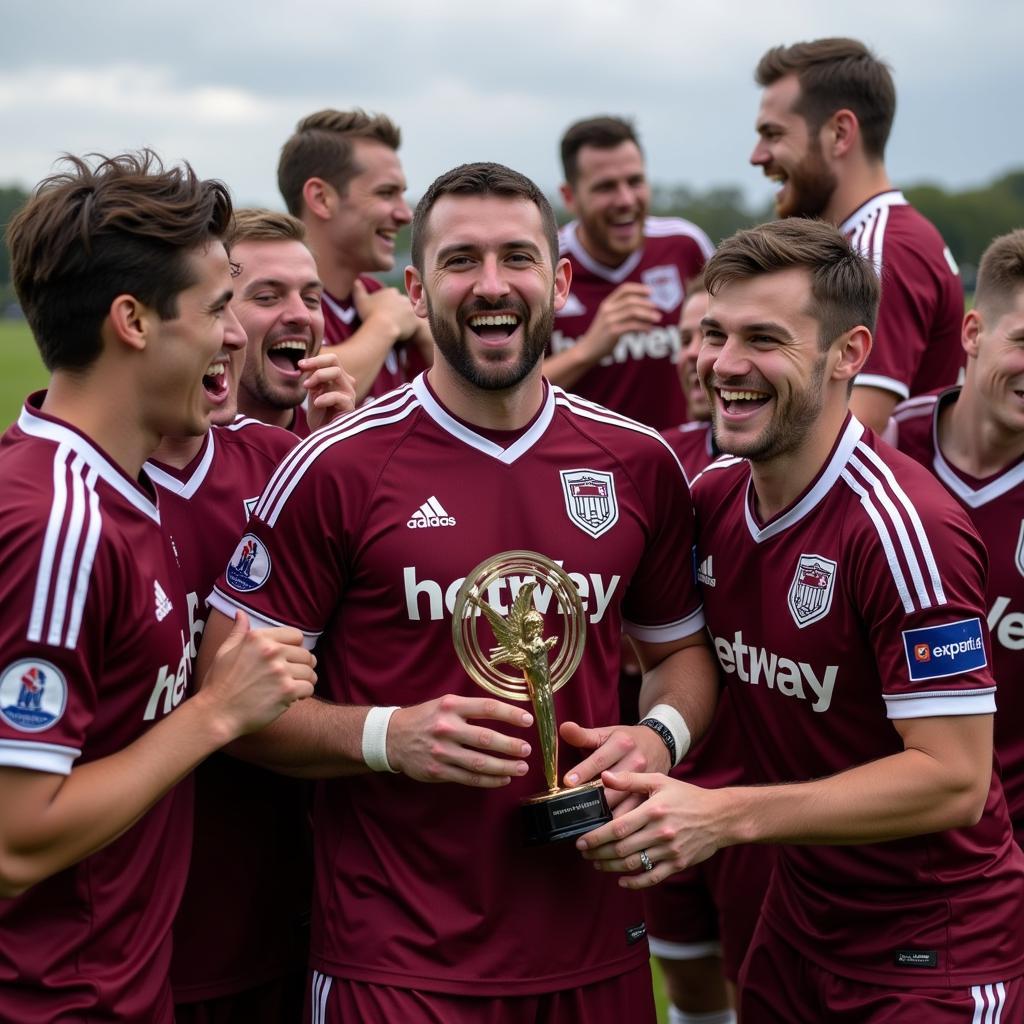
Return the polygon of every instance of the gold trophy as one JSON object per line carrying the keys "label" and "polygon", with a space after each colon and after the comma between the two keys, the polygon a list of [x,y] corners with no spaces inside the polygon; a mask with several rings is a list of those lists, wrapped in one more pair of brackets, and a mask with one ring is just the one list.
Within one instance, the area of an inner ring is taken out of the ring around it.
{"label": "gold trophy", "polygon": [[[484,560],[467,576],[456,597],[453,612],[453,642],[458,656],[469,677],[484,689],[506,700],[530,702],[539,734],[541,754],[548,791],[528,799],[521,805],[525,844],[538,845],[572,838],[612,820],[601,781],[568,788],[558,786],[558,732],[553,697],[576,670],[583,653],[586,626],[584,609],[577,590],[567,573],[551,559],[532,551],[512,549]],[[502,615],[483,599],[489,587],[502,578],[519,584],[507,616]],[[534,595],[538,587],[550,592],[547,607],[554,607],[563,622],[562,636],[544,637],[545,617],[535,606]],[[477,629],[481,614],[489,621],[495,644],[486,655],[481,648]],[[502,665],[518,670],[518,675],[501,670]],[[549,662],[549,652],[561,642],[561,646]]]}

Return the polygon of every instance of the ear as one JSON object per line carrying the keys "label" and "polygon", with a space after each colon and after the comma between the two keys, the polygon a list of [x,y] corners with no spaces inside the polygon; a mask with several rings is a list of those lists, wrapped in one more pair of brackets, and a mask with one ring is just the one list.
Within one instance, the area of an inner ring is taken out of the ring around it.
{"label": "ear", "polygon": [[559,185],[559,192],[563,203],[567,211],[574,215],[576,214],[575,201],[575,195],[572,186],[566,182]]}
{"label": "ear", "polygon": [[330,220],[338,199],[337,193],[332,185],[318,177],[313,177],[306,180],[302,189],[302,196],[305,209],[313,216],[321,220]]}
{"label": "ear", "polygon": [[860,137],[859,122],[855,113],[846,107],[835,112],[828,120],[822,129],[822,148],[825,153],[834,158],[841,158],[847,156],[854,148]]}
{"label": "ear", "polygon": [[969,358],[977,358],[981,336],[984,330],[984,323],[982,315],[976,308],[966,312],[962,326],[961,339],[962,347]]}
{"label": "ear", "polygon": [[563,308],[569,296],[571,285],[571,266],[568,259],[562,258],[556,263],[554,278],[554,295],[553,307],[556,313]]}
{"label": "ear", "polygon": [[426,319],[428,314],[426,296],[426,291],[419,273],[415,267],[411,265],[405,268],[405,283],[406,291],[413,305],[414,311],[419,318]]}
{"label": "ear", "polygon": [[104,329],[117,345],[123,345],[137,351],[143,351],[148,341],[156,314],[144,304],[132,295],[122,294],[114,299],[103,325]]}
{"label": "ear", "polygon": [[842,335],[833,345],[836,360],[831,376],[832,380],[850,381],[860,372],[870,353],[872,346],[872,337],[870,332],[865,326],[858,326]]}

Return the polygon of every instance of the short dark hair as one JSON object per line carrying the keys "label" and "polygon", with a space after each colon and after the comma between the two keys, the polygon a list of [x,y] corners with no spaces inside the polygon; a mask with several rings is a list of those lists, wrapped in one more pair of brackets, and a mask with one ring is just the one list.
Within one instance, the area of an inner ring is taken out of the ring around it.
{"label": "short dark hair", "polygon": [[801,94],[796,109],[815,133],[838,109],[851,109],[858,119],[866,156],[882,160],[896,111],[896,92],[890,68],[862,43],[851,38],[833,37],[771,48],[763,55],[756,68],[755,79],[760,86],[765,87],[790,74],[796,74]]}
{"label": "short dark hair", "polygon": [[1000,316],[1014,301],[1018,292],[1024,285],[1024,229],[1018,229],[994,239],[986,249],[981,258],[976,284],[975,305],[989,316]]}
{"label": "short dark hair", "polygon": [[167,320],[178,316],[177,296],[196,282],[187,257],[225,234],[233,210],[226,185],[216,180],[199,180],[189,164],[165,169],[156,154],[149,149],[110,157],[91,153],[86,159],[69,155],[62,158],[68,169],[43,179],[24,207],[11,220],[6,231],[14,287],[47,369],[86,369],[102,351],[101,327],[118,294],[130,294]]}
{"label": "short dark hair", "polygon": [[580,151],[585,145],[600,149],[612,149],[626,142],[632,142],[640,148],[640,143],[632,121],[611,115],[603,115],[578,121],[572,124],[563,135],[560,144],[561,159],[565,181],[573,186],[578,178],[578,157]]}
{"label": "short dark hair", "polygon": [[224,240],[228,250],[240,243],[250,241],[293,241],[306,242],[306,228],[302,221],[289,214],[262,208],[243,208],[235,210],[228,232]]}
{"label": "short dark hair", "polygon": [[807,269],[811,279],[811,303],[806,312],[819,323],[819,346],[825,352],[837,337],[861,325],[874,332],[880,293],[879,278],[871,262],[852,249],[844,236],[833,226],[822,221],[799,218],[787,218],[740,231],[724,241],[705,266],[703,276],[708,291],[713,297],[723,285],[794,268]]}
{"label": "short dark hair", "polygon": [[478,162],[458,166],[435,179],[417,204],[412,222],[411,239],[411,254],[413,265],[422,274],[425,241],[429,216],[433,207],[440,198],[447,195],[473,196],[494,195],[504,198],[523,199],[536,205],[540,212],[544,234],[550,248],[553,266],[557,262],[559,251],[557,222],[552,207],[546,196],[532,180],[504,165],[488,162]]}
{"label": "short dark hair", "polygon": [[377,142],[397,151],[401,142],[401,130],[384,114],[369,115],[359,107],[347,112],[329,108],[310,114],[298,122],[295,131],[282,148],[278,166],[278,186],[289,212],[295,216],[301,216],[303,209],[303,187],[310,178],[319,177],[333,186],[340,195],[345,195],[350,181],[361,171],[355,159],[354,142],[361,139]]}

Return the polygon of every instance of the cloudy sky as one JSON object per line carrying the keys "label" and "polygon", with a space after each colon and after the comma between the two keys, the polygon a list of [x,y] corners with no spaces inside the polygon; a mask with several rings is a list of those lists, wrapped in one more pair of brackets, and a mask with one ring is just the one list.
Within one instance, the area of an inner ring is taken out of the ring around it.
{"label": "cloudy sky", "polygon": [[29,185],[47,173],[61,152],[116,151],[150,144],[169,160],[189,159],[201,174],[227,180],[238,201],[281,207],[274,174],[279,147],[300,116],[326,106],[358,106],[390,114],[404,129],[403,159],[414,197],[440,172],[464,160],[495,159],[521,169],[550,191],[558,184],[557,138],[571,120],[599,112],[632,115],[643,135],[652,180],[701,188],[737,184],[755,203],[767,200],[772,187],[747,165],[758,95],[750,72],[769,45],[824,35],[861,37],[894,67],[900,107],[889,151],[889,171],[899,184],[933,181],[953,188],[979,184],[1024,161],[1019,105],[1024,79],[1020,61],[1024,8],[1020,0],[787,0],[699,3],[684,0],[514,0],[505,4],[443,0],[423,2],[295,0],[285,3],[182,0],[156,5],[130,0],[5,0],[0,11],[0,182]]}

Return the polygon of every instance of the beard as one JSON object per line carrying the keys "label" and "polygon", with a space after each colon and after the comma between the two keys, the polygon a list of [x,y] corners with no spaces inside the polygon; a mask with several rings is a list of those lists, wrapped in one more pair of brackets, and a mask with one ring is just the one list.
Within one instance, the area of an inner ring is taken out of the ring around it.
{"label": "beard", "polygon": [[[498,391],[515,387],[532,371],[543,356],[552,335],[554,316],[553,303],[549,301],[534,320],[525,304],[518,300],[508,300],[495,304],[479,300],[459,310],[455,323],[436,314],[428,294],[427,299],[428,319],[435,344],[439,352],[452,369],[469,384],[483,391]],[[518,357],[511,363],[506,362],[504,352],[489,359],[487,352],[475,357],[464,339],[469,319],[476,315],[499,311],[513,311],[519,317],[523,330],[523,345]]]}
{"label": "beard", "polygon": [[795,217],[820,218],[824,213],[838,184],[837,178],[825,163],[819,142],[816,138],[810,144],[807,152],[799,164],[788,174],[784,189],[786,197],[776,203],[776,213],[779,218]]}
{"label": "beard", "polygon": [[[720,451],[756,462],[762,462],[790,454],[802,446],[816,424],[824,405],[824,383],[827,354],[821,353],[814,367],[811,379],[807,387],[800,391],[792,392],[784,404],[780,405],[777,392],[775,413],[766,428],[757,436],[748,440],[739,441],[728,435],[723,437],[718,425],[717,394],[712,401],[712,431],[715,444]],[[750,389],[770,391],[761,381],[746,380],[739,382],[730,382],[728,388],[738,390]],[[712,385],[722,387],[721,382],[714,381],[705,386],[705,391],[712,391]]]}

